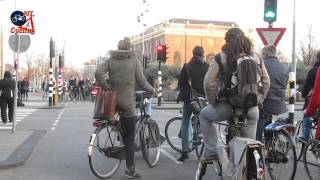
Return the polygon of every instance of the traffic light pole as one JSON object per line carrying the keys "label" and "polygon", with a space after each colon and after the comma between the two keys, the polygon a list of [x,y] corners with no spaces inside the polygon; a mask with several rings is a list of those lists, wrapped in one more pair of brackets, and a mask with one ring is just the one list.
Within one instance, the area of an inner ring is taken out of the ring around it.
{"label": "traffic light pole", "polygon": [[289,88],[290,86],[289,93],[289,103],[288,107],[289,117],[289,121],[292,125],[294,122],[294,111],[295,95],[296,89],[295,91],[296,73],[296,65],[295,44],[295,38],[296,28],[295,15],[296,1],[294,0],[293,13],[293,28],[292,53],[292,60],[291,71],[289,75]]}
{"label": "traffic light pole", "polygon": [[55,55],[54,48],[54,42],[52,41],[52,37],[50,40],[50,62],[49,66],[50,64],[49,69],[49,106],[53,106],[53,74],[52,63],[52,59]]}
{"label": "traffic light pole", "polygon": [[159,64],[158,77],[158,106],[161,106],[162,90],[162,80],[161,65],[161,60],[159,60]]}

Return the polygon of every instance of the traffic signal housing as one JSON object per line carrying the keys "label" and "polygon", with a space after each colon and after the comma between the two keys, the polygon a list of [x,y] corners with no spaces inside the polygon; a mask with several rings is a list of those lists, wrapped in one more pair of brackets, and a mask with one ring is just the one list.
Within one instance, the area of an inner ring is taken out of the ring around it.
{"label": "traffic signal housing", "polygon": [[157,60],[162,62],[165,63],[167,58],[167,49],[166,45],[158,45],[157,48]]}
{"label": "traffic signal housing", "polygon": [[275,21],[276,21],[277,13],[277,0],[265,0],[264,9],[264,21],[271,23]]}

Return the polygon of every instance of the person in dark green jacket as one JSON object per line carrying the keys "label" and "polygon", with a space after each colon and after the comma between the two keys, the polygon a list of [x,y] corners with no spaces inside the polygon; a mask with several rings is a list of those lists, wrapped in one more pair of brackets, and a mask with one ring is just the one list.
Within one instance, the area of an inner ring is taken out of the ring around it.
{"label": "person in dark green jacket", "polygon": [[135,54],[131,49],[131,43],[129,38],[125,38],[119,41],[118,46],[118,50],[110,51],[110,58],[105,61],[104,63],[98,66],[95,72],[95,77],[98,83],[102,89],[106,89],[110,88],[117,91],[117,106],[119,110],[120,116],[120,122],[125,131],[123,135],[124,143],[126,147],[126,163],[127,169],[124,174],[130,178],[137,178],[141,177],[135,170],[134,158],[135,144],[134,142],[136,118],[136,103],[134,98],[135,86],[136,81],[141,88],[145,90],[150,93],[154,93],[154,89],[147,81],[143,73],[142,67]]}

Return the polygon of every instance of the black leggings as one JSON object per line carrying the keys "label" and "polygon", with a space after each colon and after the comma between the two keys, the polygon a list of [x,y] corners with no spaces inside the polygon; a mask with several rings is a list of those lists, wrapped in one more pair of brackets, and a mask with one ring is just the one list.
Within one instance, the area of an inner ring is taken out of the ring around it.
{"label": "black leggings", "polygon": [[121,125],[123,132],[122,131],[123,140],[125,145],[126,159],[126,165],[129,170],[134,170],[135,166],[134,161],[135,143],[135,130],[136,122],[136,118],[135,116],[133,117],[128,117],[130,118],[121,117],[120,120]]}
{"label": "black leggings", "polygon": [[13,98],[0,98],[1,112],[1,117],[3,122],[6,123],[7,121],[7,106],[9,109],[9,121],[12,122],[13,118],[13,105],[14,101]]}

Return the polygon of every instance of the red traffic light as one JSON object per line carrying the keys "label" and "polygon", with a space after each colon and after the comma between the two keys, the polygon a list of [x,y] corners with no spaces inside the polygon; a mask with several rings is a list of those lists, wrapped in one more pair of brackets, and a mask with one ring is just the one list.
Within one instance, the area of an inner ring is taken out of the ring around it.
{"label": "red traffic light", "polygon": [[162,45],[158,45],[157,48],[157,50],[163,50],[163,46]]}

